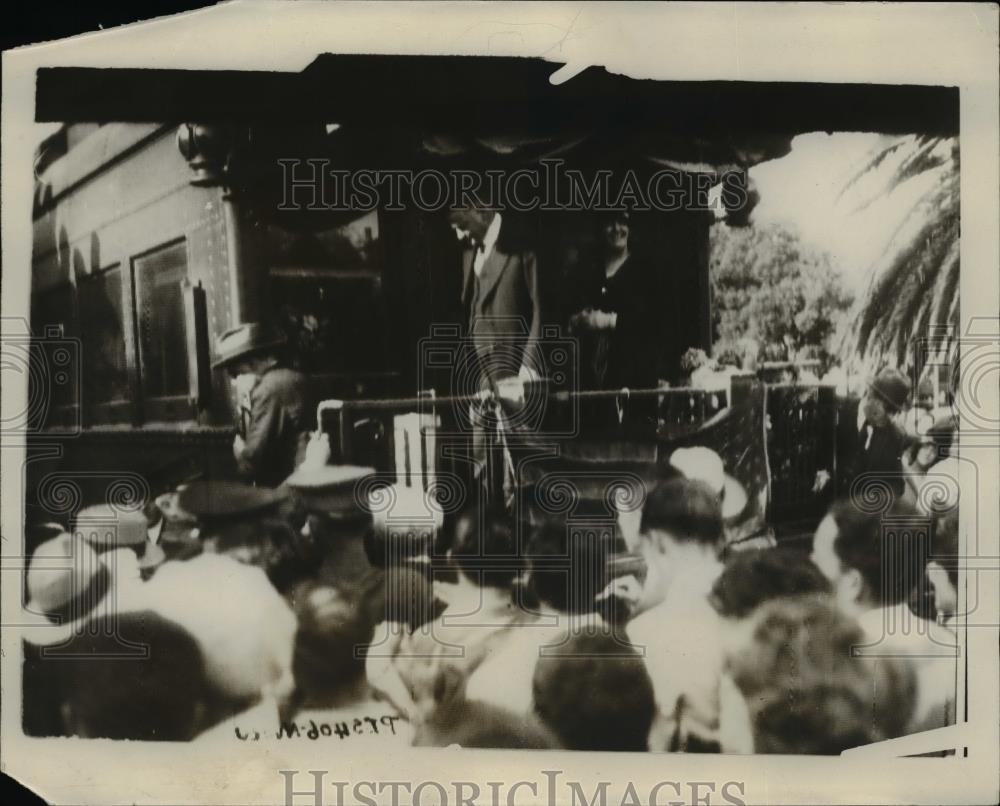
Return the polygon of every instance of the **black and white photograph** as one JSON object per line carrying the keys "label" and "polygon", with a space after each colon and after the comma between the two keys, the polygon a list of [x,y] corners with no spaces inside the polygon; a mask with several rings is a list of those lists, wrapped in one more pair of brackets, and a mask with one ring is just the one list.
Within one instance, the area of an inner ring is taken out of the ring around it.
{"label": "black and white photograph", "polygon": [[[768,6],[678,4],[248,3],[98,34],[81,52],[4,53],[3,493],[4,771],[51,803],[568,803],[972,802],[997,792],[997,376],[997,6],[884,4],[881,20],[854,6],[785,5],[808,29],[776,73]],[[955,73],[879,71],[878,48],[897,54],[937,27]],[[709,44],[712,25],[735,14],[752,33],[685,60],[682,30]],[[654,26],[671,54],[600,60],[574,38],[647,48]],[[861,56],[837,78],[836,54],[854,37],[808,28],[810,13],[854,27]],[[100,62],[101,36],[135,41],[130,57]],[[450,19],[421,45],[415,6]],[[829,69],[809,71],[808,42],[823,42]],[[232,18],[233,63],[215,52]],[[199,44],[167,55],[186,24]],[[746,49],[747,70],[734,69],[726,44]],[[367,46],[396,14],[384,48]],[[324,49],[319,19],[338,29]]]}

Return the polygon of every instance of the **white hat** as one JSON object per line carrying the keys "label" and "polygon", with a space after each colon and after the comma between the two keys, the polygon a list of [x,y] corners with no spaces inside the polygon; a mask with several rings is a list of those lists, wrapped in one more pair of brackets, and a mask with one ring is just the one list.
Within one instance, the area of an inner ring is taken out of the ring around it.
{"label": "white hat", "polygon": [[78,535],[63,533],[39,546],[32,555],[26,582],[29,601],[21,610],[22,638],[35,646],[51,646],[67,642],[80,627],[90,619],[143,609],[145,585],[140,576],[141,564],[133,550],[122,548],[100,553]]}
{"label": "white hat", "polygon": [[149,523],[142,510],[121,508],[108,504],[100,504],[85,508],[78,513],[75,519],[74,532],[91,546],[100,554],[116,549],[127,548],[135,552],[141,569],[147,569],[161,564],[165,559],[164,550],[155,542],[150,539]]}
{"label": "white hat", "polygon": [[41,647],[65,642],[70,638],[76,626],[82,622],[105,600],[111,581],[109,570],[94,549],[83,540],[64,532],[38,546],[32,555],[26,577],[28,601],[22,611],[20,627],[26,628],[22,636],[30,643]]}
{"label": "white hat", "polygon": [[740,515],[747,505],[747,495],[742,485],[733,477],[725,473],[724,466],[721,457],[714,451],[705,447],[698,446],[687,448],[678,448],[670,455],[670,464],[687,478],[702,481],[709,485],[720,497],[723,519],[730,519]]}

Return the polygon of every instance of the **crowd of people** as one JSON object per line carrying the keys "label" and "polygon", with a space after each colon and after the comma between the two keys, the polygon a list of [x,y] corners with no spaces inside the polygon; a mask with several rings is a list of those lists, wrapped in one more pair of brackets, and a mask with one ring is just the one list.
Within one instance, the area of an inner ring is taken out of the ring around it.
{"label": "crowd of people", "polygon": [[[308,378],[285,362],[281,340],[261,324],[244,323],[221,336],[214,363],[233,378],[240,416],[232,454],[242,481],[195,480],[148,501],[84,507],[67,523],[32,525],[24,613],[24,729],[29,735],[187,741],[376,742],[419,745],[637,751],[829,754],[955,722],[958,644],[951,625],[959,606],[957,497],[938,493],[941,474],[957,477],[954,420],[925,423],[918,438],[907,437],[896,422],[910,395],[907,378],[890,369],[873,378],[848,429],[849,483],[808,541],[762,544],[727,539],[749,499],[712,449],[694,444],[667,451],[644,478],[622,473],[635,506],[608,514],[608,496],[577,488],[572,516],[545,507],[543,481],[505,473],[503,501],[482,495],[481,473],[467,486],[464,506],[446,506],[429,493],[403,496],[411,506],[378,507],[402,491],[378,483],[371,468],[334,463],[313,418]],[[467,241],[463,288],[480,376],[492,391],[537,379],[538,288],[534,255],[504,251],[499,213],[472,209],[453,214],[452,224]],[[654,385],[655,361],[636,358],[649,324],[640,263],[629,252],[627,216],[606,221],[604,254],[571,306],[570,325],[586,347],[581,368],[590,387]],[[527,342],[510,342],[501,322],[530,322]],[[485,463],[485,431],[473,428],[472,456]],[[886,492],[875,497],[853,486],[859,480]]]}
{"label": "crowd of people", "polygon": [[[809,552],[791,545],[739,551],[727,549],[721,492],[670,463],[641,484],[641,511],[600,526],[597,501],[590,527],[525,503],[520,510],[469,503],[427,528],[379,516],[358,493],[372,478],[369,468],[304,463],[278,488],[198,480],[139,508],[87,507],[71,523],[46,525],[27,572],[23,723],[28,734],[145,740],[383,742],[414,745],[642,751],[826,754],[955,722],[957,640],[949,625],[958,608],[957,521],[954,510],[931,518],[898,499],[887,513],[866,511],[847,499],[834,505],[815,531]],[[931,587],[937,619],[923,619],[909,606],[915,590]]]}

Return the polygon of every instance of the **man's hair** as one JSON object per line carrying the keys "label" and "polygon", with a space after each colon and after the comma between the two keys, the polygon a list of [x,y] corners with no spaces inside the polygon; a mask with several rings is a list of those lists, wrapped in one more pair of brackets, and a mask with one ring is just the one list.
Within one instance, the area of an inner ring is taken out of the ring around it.
{"label": "man's hair", "polygon": [[365,673],[365,650],[372,641],[374,626],[364,608],[336,590],[308,581],[295,586],[290,596],[298,621],[292,667],[298,693],[308,700],[317,700],[335,694],[358,681]]}
{"label": "man's hair", "polygon": [[[150,611],[144,611],[91,620],[59,651],[66,654],[56,663],[61,683],[59,692],[51,692],[52,697],[62,695],[68,708],[67,732],[78,732],[87,737],[149,741],[188,741],[201,729],[198,707],[208,696],[202,655],[194,638],[181,626]],[[128,653],[143,645],[149,650],[146,657],[129,657]]]}
{"label": "man's hair", "polygon": [[915,706],[916,684],[913,669],[899,658],[852,657],[852,647],[865,643],[864,633],[854,620],[839,611],[827,597],[802,597],[777,600],[765,603],[755,614],[755,626],[749,645],[729,659],[732,678],[745,697],[750,713],[757,753],[836,754],[853,747],[903,735]]}
{"label": "man's hair", "polygon": [[920,532],[930,532],[930,520],[921,517],[913,507],[901,501],[894,502],[886,513],[861,510],[851,500],[840,500],[831,507],[830,514],[838,528],[833,547],[843,567],[857,570],[861,575],[872,599],[878,606],[890,606],[905,601],[923,577],[927,561],[928,541],[920,539]]}
{"label": "man's hair", "polygon": [[589,613],[599,609],[595,598],[609,582],[608,560],[615,551],[616,532],[614,522],[588,524],[571,521],[563,517],[548,517],[533,526],[528,548],[531,564],[530,586],[532,591],[540,601],[562,612],[571,613]]}
{"label": "man's hair", "polygon": [[643,510],[640,527],[641,533],[646,534],[654,530],[667,532],[677,541],[698,543],[715,547],[721,542],[723,533],[723,522],[718,495],[705,482],[684,478],[676,478],[658,484],[648,495]]}
{"label": "man's hair", "polygon": [[527,559],[522,557],[515,530],[511,527],[508,516],[501,509],[472,507],[462,512],[455,523],[454,540],[451,550],[452,560],[465,577],[479,586],[509,589],[514,581],[527,566]]}
{"label": "man's hair", "polygon": [[610,634],[577,634],[560,648],[560,656],[544,655],[537,661],[533,679],[534,708],[542,721],[552,729],[567,749],[642,752],[648,750],[648,736],[656,711],[653,685],[643,660],[635,649],[619,642]]}
{"label": "man's hair", "polygon": [[825,594],[830,592],[831,586],[820,570],[807,556],[794,550],[774,548],[736,552],[728,561],[722,573],[714,583],[710,600],[720,615],[731,618],[744,618],[765,602],[784,597],[808,594]]}

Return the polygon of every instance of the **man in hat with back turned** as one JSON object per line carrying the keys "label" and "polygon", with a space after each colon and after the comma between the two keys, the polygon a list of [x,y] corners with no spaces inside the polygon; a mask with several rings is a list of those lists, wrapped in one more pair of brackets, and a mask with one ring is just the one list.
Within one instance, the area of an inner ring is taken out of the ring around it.
{"label": "man in hat with back turned", "polygon": [[862,490],[853,490],[855,483],[861,476],[865,477],[859,484],[863,487],[874,484],[887,485],[897,499],[903,494],[905,486],[901,458],[907,443],[906,435],[893,418],[904,409],[910,394],[910,383],[904,374],[893,368],[886,368],[879,372],[870,382],[866,391],[859,404],[859,426],[854,460],[848,480],[852,494],[863,495]]}
{"label": "man in hat with back turned", "polygon": [[284,487],[290,490],[300,506],[308,514],[302,532],[302,540],[312,547],[317,560],[318,574],[323,583],[343,591],[348,589],[365,588],[369,585],[369,572],[373,570],[365,551],[366,536],[372,525],[372,516],[362,495],[364,482],[375,474],[374,468],[348,465],[319,465],[306,461],[285,482]]}
{"label": "man in hat with back turned", "polygon": [[291,522],[295,515],[287,489],[274,489],[254,487],[237,482],[209,480],[194,481],[179,492],[177,507],[197,521],[197,536],[205,553],[225,555],[242,563],[262,568],[276,589],[283,592],[301,579],[314,573],[315,560],[297,534]]}
{"label": "man in hat with back turned", "polygon": [[213,368],[225,368],[236,387],[239,399],[240,416],[237,435],[234,440],[233,451],[239,473],[244,479],[263,486],[276,487],[292,472],[303,456],[314,414],[308,376],[288,366],[284,356],[285,340],[280,334],[259,323],[244,323],[226,332],[218,340]]}

